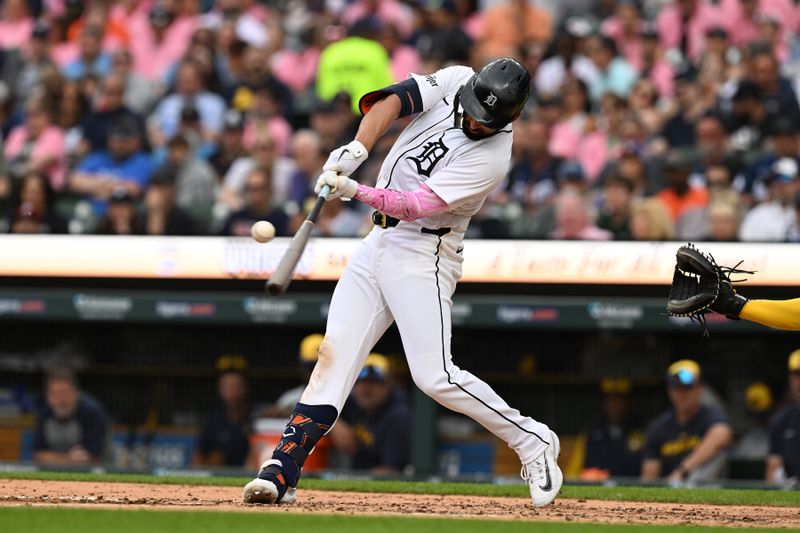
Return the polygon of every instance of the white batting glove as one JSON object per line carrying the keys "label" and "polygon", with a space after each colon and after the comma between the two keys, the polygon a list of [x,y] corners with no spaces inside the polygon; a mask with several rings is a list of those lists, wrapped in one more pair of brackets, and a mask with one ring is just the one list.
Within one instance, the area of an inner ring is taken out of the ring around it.
{"label": "white batting glove", "polygon": [[330,187],[330,191],[325,201],[330,201],[336,198],[340,198],[346,201],[351,199],[356,193],[358,183],[345,175],[340,175],[332,171],[326,171],[321,174],[317,181],[314,189],[316,194],[319,194],[323,186],[327,185]]}
{"label": "white batting glove", "polygon": [[368,156],[368,151],[361,142],[354,140],[348,144],[338,148],[332,151],[323,167],[323,171],[333,171],[347,176],[352,175]]}

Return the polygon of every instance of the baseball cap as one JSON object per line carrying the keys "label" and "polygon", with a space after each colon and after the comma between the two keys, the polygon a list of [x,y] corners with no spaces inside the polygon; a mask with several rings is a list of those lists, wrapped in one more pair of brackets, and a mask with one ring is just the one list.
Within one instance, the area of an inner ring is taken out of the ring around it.
{"label": "baseball cap", "polygon": [[602,379],[600,387],[601,391],[605,395],[628,395],[631,390],[631,383],[628,378],[620,377],[607,377]]}
{"label": "baseball cap", "polygon": [[243,356],[239,355],[226,354],[219,357],[215,364],[216,370],[221,373],[233,371],[236,372],[243,372],[247,370],[247,361]]}
{"label": "baseball cap", "polygon": [[788,362],[788,368],[789,372],[800,372],[800,349],[799,349],[792,352],[789,357]]}
{"label": "baseball cap", "polygon": [[299,359],[302,364],[315,364],[318,359],[318,353],[324,338],[323,334],[315,333],[309,335],[302,339],[299,349]]}
{"label": "baseball cap", "polygon": [[684,359],[675,362],[668,367],[666,379],[667,379],[667,385],[690,387],[699,384],[701,377],[701,372],[699,364],[696,361],[688,359]]}
{"label": "baseball cap", "polygon": [[567,160],[560,165],[557,172],[557,180],[560,182],[568,181],[581,182],[585,181],[585,174],[581,165],[577,161]]}
{"label": "baseball cap", "polygon": [[747,410],[753,413],[762,413],[767,411],[772,407],[773,401],[772,395],[768,386],[761,382],[754,382],[747,387],[745,393],[745,401]]}
{"label": "baseball cap", "polygon": [[773,179],[784,183],[788,183],[794,180],[798,174],[798,165],[796,159],[789,157],[784,157],[777,160],[772,164],[771,169]]}
{"label": "baseball cap", "polygon": [[384,355],[377,353],[370,353],[366,359],[363,367],[358,377],[359,380],[369,379],[370,380],[385,381],[389,375],[389,361]]}

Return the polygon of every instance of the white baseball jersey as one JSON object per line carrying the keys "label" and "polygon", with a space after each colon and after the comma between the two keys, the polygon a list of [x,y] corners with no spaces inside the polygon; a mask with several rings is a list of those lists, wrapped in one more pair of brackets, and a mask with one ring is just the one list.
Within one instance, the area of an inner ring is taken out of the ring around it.
{"label": "white baseball jersey", "polygon": [[[417,111],[421,103],[422,110],[404,130],[383,163],[377,187],[408,192],[416,191],[426,184],[448,204],[450,211],[413,221],[402,221],[395,227],[375,227],[354,253],[335,288],[329,311],[325,339],[320,348],[318,363],[300,401],[308,405],[331,405],[341,411],[368,353],[393,322],[397,324],[412,377],[419,388],[445,407],[470,416],[507,443],[517,452],[524,465],[540,455],[551,439],[550,428],[510,407],[487,383],[454,363],[450,352],[452,296],[462,271],[462,238],[470,219],[480,208],[486,198],[505,176],[510,161],[512,137],[510,125],[485,139],[473,140],[466,136],[456,121],[455,98],[457,92],[475,73],[466,67],[450,67],[428,76],[412,76],[419,88],[420,97],[405,95],[406,110]],[[375,91],[378,98],[386,91]]]}
{"label": "white baseball jersey", "polygon": [[450,227],[453,232],[462,234],[466,231],[470,218],[479,210],[486,198],[501,182],[507,173],[510,162],[512,141],[512,128],[510,124],[491,136],[478,140],[469,139],[456,123],[454,101],[457,92],[475,73],[470,67],[452,66],[426,76],[411,74],[419,88],[423,109],[403,131],[384,160],[376,187],[409,192],[418,190],[424,182],[449,205],[448,212],[420,219],[414,223],[423,227],[434,228]]}

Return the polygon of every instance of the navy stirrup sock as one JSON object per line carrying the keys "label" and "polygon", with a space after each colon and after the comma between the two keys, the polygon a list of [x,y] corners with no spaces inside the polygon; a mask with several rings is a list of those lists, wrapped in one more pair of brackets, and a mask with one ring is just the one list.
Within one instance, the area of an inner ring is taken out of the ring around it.
{"label": "navy stirrup sock", "polygon": [[303,464],[318,442],[332,426],[338,416],[338,410],[333,405],[309,405],[297,403],[283,434],[272,455],[272,459],[278,459],[283,467],[269,466],[262,469],[257,477],[275,482],[282,497],[288,487],[295,487],[299,479]]}

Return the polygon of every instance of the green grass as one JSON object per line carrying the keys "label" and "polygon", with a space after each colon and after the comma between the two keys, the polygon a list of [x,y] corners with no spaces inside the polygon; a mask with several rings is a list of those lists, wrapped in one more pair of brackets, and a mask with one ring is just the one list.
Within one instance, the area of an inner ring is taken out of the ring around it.
{"label": "green grass", "polygon": [[[643,532],[730,533],[730,528],[716,527],[587,524],[547,522],[524,522],[408,517],[380,517],[329,515],[238,512],[222,513],[206,511],[193,512],[183,511],[116,510],[37,508],[0,508],[0,521],[4,533],[24,532],[75,533],[112,531],[116,533],[185,533],[215,532],[234,533],[249,533],[273,531],[301,532],[318,531],[326,533],[377,532],[424,532],[447,533],[521,532],[552,533],[591,532],[632,533]],[[746,533],[771,532],[776,530],[748,528]]]}
{"label": "green grass", "polygon": [[[561,494],[563,498],[680,503],[698,503],[728,505],[747,505],[800,507],[800,491],[698,488],[692,489],[677,489],[662,487],[613,487],[564,485]],[[301,488],[336,491],[349,491],[381,493],[472,495],[502,497],[526,497],[530,495],[525,485],[503,485],[472,483],[440,483],[382,480],[326,480],[309,478],[302,481]],[[116,474],[28,472],[0,472],[0,478],[76,481],[206,485],[211,486],[242,486],[250,479],[229,477],[186,477]]]}

